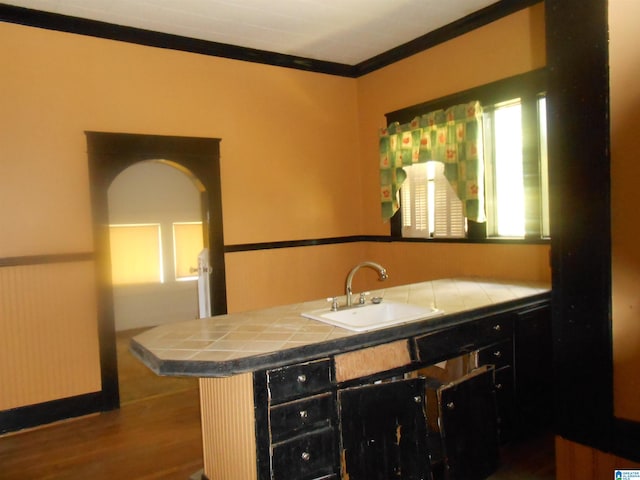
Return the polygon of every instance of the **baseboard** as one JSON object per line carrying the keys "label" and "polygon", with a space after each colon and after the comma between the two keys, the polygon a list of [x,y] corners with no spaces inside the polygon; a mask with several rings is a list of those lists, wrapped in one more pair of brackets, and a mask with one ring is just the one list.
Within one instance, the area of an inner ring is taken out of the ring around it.
{"label": "baseboard", "polygon": [[77,396],[1,411],[0,412],[0,434],[12,432],[47,424],[66,419],[72,418],[103,411],[104,400],[102,392],[94,392]]}
{"label": "baseboard", "polygon": [[613,437],[613,450],[616,455],[636,462],[640,462],[640,422],[618,418],[614,418],[614,423],[613,428],[614,432]]}

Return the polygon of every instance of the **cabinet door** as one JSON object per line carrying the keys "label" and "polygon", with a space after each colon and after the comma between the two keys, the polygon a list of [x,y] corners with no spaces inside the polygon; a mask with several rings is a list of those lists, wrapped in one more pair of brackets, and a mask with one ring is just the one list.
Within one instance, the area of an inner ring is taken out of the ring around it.
{"label": "cabinet door", "polygon": [[541,307],[518,313],[516,326],[515,341],[515,386],[519,423],[520,434],[523,435],[550,425],[553,417],[553,382],[551,320],[550,307]]}
{"label": "cabinet door", "polygon": [[337,392],[340,412],[343,467],[343,477],[352,480],[388,480],[396,478],[406,480],[422,480],[431,478],[430,464],[427,443],[427,432],[425,408],[425,379],[418,378],[344,389]]}
{"label": "cabinet door", "polygon": [[485,366],[478,369],[456,381],[440,387],[438,393],[440,408],[440,429],[443,441],[445,460],[449,479],[464,480],[482,480],[495,471],[498,465],[498,434],[495,395],[494,390],[494,368]]}

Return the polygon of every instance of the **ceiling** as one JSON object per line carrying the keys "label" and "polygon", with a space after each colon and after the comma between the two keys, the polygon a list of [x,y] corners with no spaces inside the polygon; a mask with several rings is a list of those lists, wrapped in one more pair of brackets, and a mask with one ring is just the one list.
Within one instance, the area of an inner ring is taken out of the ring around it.
{"label": "ceiling", "polygon": [[168,34],[282,54],[349,65],[355,65],[422,36],[498,2],[498,0],[1,0],[4,4]]}

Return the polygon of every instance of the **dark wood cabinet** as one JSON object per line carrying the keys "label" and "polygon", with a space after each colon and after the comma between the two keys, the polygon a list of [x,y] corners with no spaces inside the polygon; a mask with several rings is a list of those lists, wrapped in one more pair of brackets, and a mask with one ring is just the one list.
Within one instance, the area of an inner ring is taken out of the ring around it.
{"label": "dark wood cabinet", "polygon": [[553,357],[551,327],[551,313],[550,306],[546,305],[517,312],[515,316],[515,392],[519,435],[527,435],[542,428],[547,428],[553,423],[552,406],[554,397],[553,378]]}
{"label": "dark wood cabinet", "polygon": [[331,478],[339,472],[335,392],[333,388],[333,371],[331,359],[324,358],[317,360],[268,370],[257,378],[265,379],[264,385],[257,384],[256,388],[266,390],[267,410],[266,421],[257,421],[258,437],[262,437],[267,445],[262,446],[263,455],[259,455],[258,468],[261,479],[284,480],[311,480]]}
{"label": "dark wood cabinet", "polygon": [[[525,434],[534,426],[551,419],[551,347],[549,302],[539,301],[533,304],[474,319],[428,333],[405,337],[383,348],[384,343],[300,363],[253,372],[256,422],[257,471],[259,480],[311,480],[347,478],[351,480],[365,480],[455,478],[468,480],[485,478],[497,468],[499,444]],[[426,373],[435,363],[463,357],[464,368],[461,377],[437,382]],[[359,363],[368,363],[360,372]]]}

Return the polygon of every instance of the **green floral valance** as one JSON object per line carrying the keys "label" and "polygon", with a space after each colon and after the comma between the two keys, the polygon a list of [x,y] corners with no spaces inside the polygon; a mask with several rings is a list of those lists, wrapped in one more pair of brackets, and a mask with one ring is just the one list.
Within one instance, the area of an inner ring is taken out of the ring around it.
{"label": "green floral valance", "polygon": [[398,192],[407,175],[402,167],[431,160],[443,162],[445,166],[445,175],[463,204],[464,214],[468,219],[478,222],[485,222],[483,182],[484,168],[482,157],[481,130],[482,112],[479,102],[472,102],[465,104],[457,105],[445,110],[439,110],[417,117],[410,123],[401,125],[396,121],[380,131],[380,171],[382,214],[384,220],[388,220],[399,209]]}

